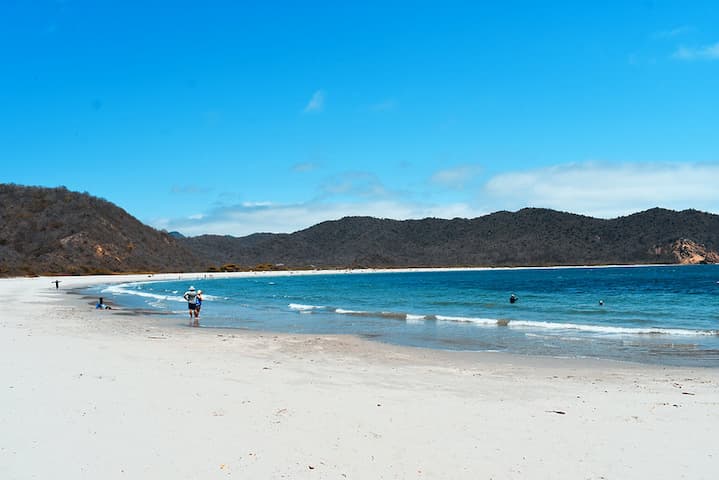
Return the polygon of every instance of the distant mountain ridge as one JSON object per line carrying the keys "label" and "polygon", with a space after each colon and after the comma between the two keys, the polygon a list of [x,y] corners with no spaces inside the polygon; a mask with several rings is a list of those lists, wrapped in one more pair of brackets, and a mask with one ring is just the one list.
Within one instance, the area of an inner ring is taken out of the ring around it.
{"label": "distant mountain ridge", "polygon": [[717,263],[719,242],[719,216],[692,210],[678,212],[657,208],[625,217],[607,220],[544,209],[526,208],[516,212],[502,211],[473,219],[454,219],[392,220],[367,217],[347,217],[340,220],[323,222],[307,229],[291,234],[256,234],[241,238],[207,235],[183,239],[186,246],[216,264],[236,264],[240,267],[266,263],[299,266],[313,265],[319,267],[342,266],[360,267],[523,266],[619,264],[694,263]]}
{"label": "distant mountain ridge", "polygon": [[435,267],[585,265],[610,264],[719,263],[719,216],[694,210],[674,211],[657,208],[627,216],[608,220],[545,209],[527,208],[514,212],[502,211],[472,219],[451,219],[393,220],[368,217],[350,217],[321,223],[291,234],[258,233],[244,237],[209,235],[185,237],[178,232],[161,232],[143,224],[116,205],[88,194],[72,192],[63,187],[47,188],[0,184],[0,275],[20,275],[50,273],[79,274],[125,272],[152,272],[296,268]]}

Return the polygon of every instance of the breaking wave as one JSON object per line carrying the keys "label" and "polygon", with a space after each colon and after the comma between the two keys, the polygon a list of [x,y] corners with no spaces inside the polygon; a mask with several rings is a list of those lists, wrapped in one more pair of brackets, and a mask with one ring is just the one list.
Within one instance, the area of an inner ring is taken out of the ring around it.
{"label": "breaking wave", "polygon": [[598,334],[615,335],[665,335],[688,336],[719,336],[719,330],[699,330],[672,328],[650,327],[627,327],[555,322],[503,319],[462,316],[455,316],[378,311],[366,311],[322,306],[295,304],[288,304],[289,309],[304,313],[334,313],[340,315],[363,317],[385,318],[405,321],[409,324],[417,324],[430,321],[450,323],[459,323],[491,327],[502,327],[531,330],[547,331],[579,331]]}

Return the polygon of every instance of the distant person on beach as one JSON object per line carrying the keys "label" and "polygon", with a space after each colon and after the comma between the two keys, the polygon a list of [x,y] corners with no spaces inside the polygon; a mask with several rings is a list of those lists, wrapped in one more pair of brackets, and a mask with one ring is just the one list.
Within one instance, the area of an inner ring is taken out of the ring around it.
{"label": "distant person on beach", "polygon": [[99,297],[99,300],[95,308],[98,309],[103,309],[103,310],[107,309],[111,309],[111,307],[105,304],[104,305],[104,301],[103,297]]}
{"label": "distant person on beach", "polygon": [[[198,313],[196,301],[197,299],[197,294],[194,286],[190,286],[188,290],[184,293],[183,297],[188,303],[188,310],[190,318],[191,326],[199,326]],[[194,322],[192,321],[194,316]]]}
{"label": "distant person on beach", "polygon": [[56,280],[51,282],[52,283],[54,283],[56,287],[56,289],[59,289],[59,285],[60,281],[58,280]]}
{"label": "distant person on beach", "polygon": [[512,304],[516,303],[518,299],[518,297],[514,294],[513,293],[510,295],[509,302]]}

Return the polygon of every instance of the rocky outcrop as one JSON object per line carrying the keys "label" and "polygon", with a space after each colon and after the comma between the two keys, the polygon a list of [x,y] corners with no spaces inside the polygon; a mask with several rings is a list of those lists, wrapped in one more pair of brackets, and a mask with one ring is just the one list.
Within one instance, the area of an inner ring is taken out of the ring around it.
{"label": "rocky outcrop", "polygon": [[714,264],[719,263],[719,253],[713,250],[709,250],[703,245],[698,244],[692,240],[688,239],[679,239],[672,244],[672,252],[674,256],[679,264]]}

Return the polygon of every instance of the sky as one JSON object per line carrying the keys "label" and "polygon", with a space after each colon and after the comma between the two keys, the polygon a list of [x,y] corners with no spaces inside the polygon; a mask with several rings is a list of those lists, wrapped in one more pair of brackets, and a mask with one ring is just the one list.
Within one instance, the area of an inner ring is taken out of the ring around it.
{"label": "sky", "polygon": [[0,0],[0,183],[64,187],[108,199],[150,226],[191,236],[208,233],[241,236],[257,232],[293,232],[327,220],[357,215],[397,219],[475,217],[498,211],[537,206],[609,219],[655,207],[719,212],[719,8],[715,1],[443,1],[281,2],[267,1]]}

